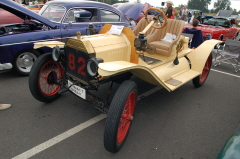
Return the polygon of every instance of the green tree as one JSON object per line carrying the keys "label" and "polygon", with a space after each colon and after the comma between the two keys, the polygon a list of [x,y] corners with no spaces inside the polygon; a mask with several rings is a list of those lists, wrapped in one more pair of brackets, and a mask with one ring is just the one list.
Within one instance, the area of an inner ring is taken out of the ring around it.
{"label": "green tree", "polygon": [[211,8],[210,13],[215,13],[215,11],[216,10],[212,9]]}
{"label": "green tree", "polygon": [[214,3],[215,12],[218,12],[220,10],[224,10],[225,9],[230,10],[231,8],[230,7],[231,3],[230,0],[216,0],[218,1]]}
{"label": "green tree", "polygon": [[233,14],[234,15],[238,14],[236,9],[232,9],[233,11],[232,15]]}
{"label": "green tree", "polygon": [[188,4],[187,4],[189,9],[197,9],[202,11],[203,12],[208,12],[208,5],[212,4],[211,3],[211,0],[188,0]]}

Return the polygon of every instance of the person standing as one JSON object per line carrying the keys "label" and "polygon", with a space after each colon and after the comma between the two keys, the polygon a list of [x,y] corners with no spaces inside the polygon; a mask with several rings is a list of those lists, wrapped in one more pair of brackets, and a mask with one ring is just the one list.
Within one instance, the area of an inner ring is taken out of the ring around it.
{"label": "person standing", "polygon": [[186,21],[188,14],[188,10],[186,5],[182,8],[181,13],[181,20],[182,20]]}
{"label": "person standing", "polygon": [[175,11],[173,7],[172,6],[174,5],[172,1],[166,1],[167,6],[167,10],[166,13],[165,13],[168,19],[174,19],[175,17]]}
{"label": "person standing", "polygon": [[32,0],[30,0],[28,5],[33,5],[33,4]]}

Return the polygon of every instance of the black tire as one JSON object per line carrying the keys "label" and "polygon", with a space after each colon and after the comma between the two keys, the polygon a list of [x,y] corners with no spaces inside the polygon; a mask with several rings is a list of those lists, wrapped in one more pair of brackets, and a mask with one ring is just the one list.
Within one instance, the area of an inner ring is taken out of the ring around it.
{"label": "black tire", "polygon": [[206,80],[208,76],[211,69],[212,63],[212,55],[210,54],[205,64],[203,69],[202,74],[196,77],[192,80],[194,86],[197,88],[202,86]]}
{"label": "black tire", "polygon": [[124,144],[130,129],[132,123],[134,111],[135,103],[136,105],[137,93],[137,87],[135,82],[128,80],[122,83],[115,94],[111,103],[106,121],[104,135],[104,146],[107,151],[114,153],[120,150],[121,148]]}
{"label": "black tire", "polygon": [[16,54],[14,58],[12,63],[13,65],[13,70],[20,75],[24,76],[28,76],[32,67],[33,64],[41,54],[37,51],[35,50],[31,50],[29,51],[21,52]]}
{"label": "black tire", "polygon": [[58,62],[53,61],[52,57],[50,53],[46,53],[39,57],[33,65],[29,75],[29,87],[30,91],[35,98],[40,101],[43,102],[47,103],[52,101],[58,98],[60,95],[58,92],[60,88],[60,86],[55,84],[56,80],[61,80],[63,76],[63,70],[61,66]]}

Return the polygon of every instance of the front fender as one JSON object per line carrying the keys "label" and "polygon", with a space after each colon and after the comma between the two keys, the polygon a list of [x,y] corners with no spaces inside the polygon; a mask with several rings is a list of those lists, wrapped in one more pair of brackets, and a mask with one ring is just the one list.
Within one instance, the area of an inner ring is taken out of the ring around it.
{"label": "front fender", "polygon": [[144,66],[124,61],[116,61],[112,62],[100,63],[99,66],[98,72],[101,77],[102,75],[102,78],[107,78],[111,76],[117,75],[126,72],[130,72],[145,81],[155,85],[161,85],[170,91],[168,87],[164,84],[164,82],[160,80],[152,70]]}

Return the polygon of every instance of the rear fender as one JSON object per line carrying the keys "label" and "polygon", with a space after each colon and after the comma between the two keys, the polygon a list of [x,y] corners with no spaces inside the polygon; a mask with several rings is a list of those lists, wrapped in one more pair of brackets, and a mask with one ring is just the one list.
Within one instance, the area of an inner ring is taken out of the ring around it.
{"label": "rear fender", "polygon": [[199,72],[203,72],[202,71],[207,59],[215,45],[220,44],[218,43],[222,43],[223,42],[218,40],[212,39],[211,40],[207,40],[205,41],[199,46],[194,50],[190,52],[187,56],[188,58],[191,62],[192,67],[191,69]]}

